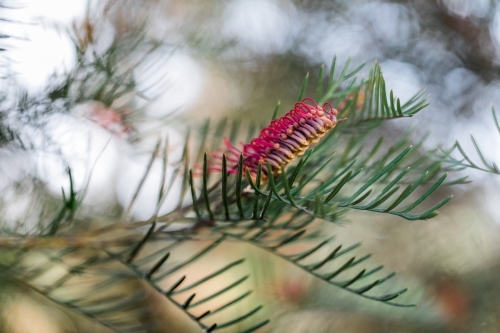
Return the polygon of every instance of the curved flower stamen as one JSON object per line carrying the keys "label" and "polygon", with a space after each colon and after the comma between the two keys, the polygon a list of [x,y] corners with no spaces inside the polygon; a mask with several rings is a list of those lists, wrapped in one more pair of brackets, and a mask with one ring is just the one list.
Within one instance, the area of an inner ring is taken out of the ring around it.
{"label": "curved flower stamen", "polygon": [[[329,102],[321,106],[310,98],[306,98],[300,102],[296,103],[293,109],[280,118],[272,120],[268,126],[261,130],[260,134],[249,143],[243,144],[241,150],[232,144],[228,139],[224,137],[225,150],[212,154],[216,162],[209,166],[209,171],[221,171],[221,165],[222,153],[226,154],[226,160],[232,163],[239,160],[239,156],[243,154],[243,166],[248,169],[252,177],[256,176],[259,164],[265,165],[270,164],[273,175],[278,175],[295,157],[303,154],[311,144],[316,142],[341,121],[336,118],[338,113]],[[237,173],[237,163],[227,169],[229,173]],[[263,167],[261,179],[267,180],[267,169]]]}

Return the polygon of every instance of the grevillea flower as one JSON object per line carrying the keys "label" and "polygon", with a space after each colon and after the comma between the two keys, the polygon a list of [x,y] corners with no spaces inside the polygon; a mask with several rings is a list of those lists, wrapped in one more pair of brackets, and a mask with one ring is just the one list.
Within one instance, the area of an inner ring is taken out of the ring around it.
{"label": "grevillea flower", "polygon": [[295,104],[294,108],[281,118],[272,120],[270,124],[261,131],[258,137],[254,138],[240,149],[235,146],[226,138],[224,139],[225,149],[221,149],[212,155],[216,162],[209,165],[209,171],[221,171],[222,154],[225,154],[228,166],[227,171],[231,173],[236,173],[240,155],[243,155],[243,167],[248,169],[254,179],[260,163],[262,166],[261,179],[265,180],[268,178],[266,164],[270,164],[273,175],[278,175],[295,157],[303,154],[311,144],[317,142],[340,121],[336,118],[338,112],[330,103],[326,103],[322,106],[318,105],[313,99],[307,98]]}

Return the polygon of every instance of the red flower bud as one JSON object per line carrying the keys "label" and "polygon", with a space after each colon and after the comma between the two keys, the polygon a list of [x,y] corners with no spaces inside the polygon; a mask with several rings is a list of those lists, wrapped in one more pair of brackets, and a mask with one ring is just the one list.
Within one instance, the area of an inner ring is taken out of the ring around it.
{"label": "red flower bud", "polygon": [[221,171],[222,152],[226,155],[229,173],[236,173],[240,155],[243,155],[243,166],[248,169],[251,175],[255,177],[259,164],[263,164],[261,179],[267,180],[267,172],[266,163],[270,163],[273,175],[279,175],[285,166],[289,164],[296,156],[302,155],[309,146],[321,138],[339,122],[336,117],[338,112],[327,102],[322,107],[309,97],[300,102],[296,103],[293,109],[281,118],[272,120],[270,124],[261,131],[258,137],[252,139],[250,143],[244,144],[241,150],[236,147],[225,137],[224,142],[226,147],[213,154],[216,162],[209,166],[209,171]]}

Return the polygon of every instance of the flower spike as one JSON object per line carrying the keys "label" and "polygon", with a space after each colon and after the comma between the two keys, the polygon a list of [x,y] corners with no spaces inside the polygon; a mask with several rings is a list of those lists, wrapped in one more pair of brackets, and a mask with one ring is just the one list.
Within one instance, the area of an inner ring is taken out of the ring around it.
{"label": "flower spike", "polygon": [[[274,176],[278,175],[295,157],[303,154],[311,144],[316,142],[341,121],[336,118],[338,112],[329,102],[320,106],[312,98],[306,98],[300,102],[296,103],[293,109],[280,118],[272,120],[270,124],[261,131],[258,137],[252,139],[250,143],[244,144],[241,150],[232,144],[228,139],[224,137],[225,149],[219,149],[219,152],[211,154],[216,161],[209,166],[209,171],[221,171],[222,154],[226,154],[226,159],[229,165],[227,169],[228,173],[237,173],[237,166],[240,155],[243,155],[243,167],[248,169],[253,178],[256,174],[259,163],[265,165],[269,163]],[[262,168],[262,181],[267,179],[267,168]]]}

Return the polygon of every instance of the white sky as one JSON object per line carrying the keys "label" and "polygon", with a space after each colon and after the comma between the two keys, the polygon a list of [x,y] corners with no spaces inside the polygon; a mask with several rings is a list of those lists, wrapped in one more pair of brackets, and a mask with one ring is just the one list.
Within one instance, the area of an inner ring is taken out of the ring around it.
{"label": "white sky", "polygon": [[74,50],[68,37],[57,32],[52,26],[57,25],[68,27],[74,19],[84,17],[87,0],[32,0],[24,3],[22,8],[9,10],[9,18],[25,23],[21,24],[10,23],[4,24],[5,29],[14,36],[25,39],[21,40],[12,39],[8,41],[8,55],[11,60],[12,69],[17,75],[18,81],[25,86],[28,90],[33,92],[39,90],[44,84],[49,76],[56,72],[61,72],[70,68],[74,63]]}

